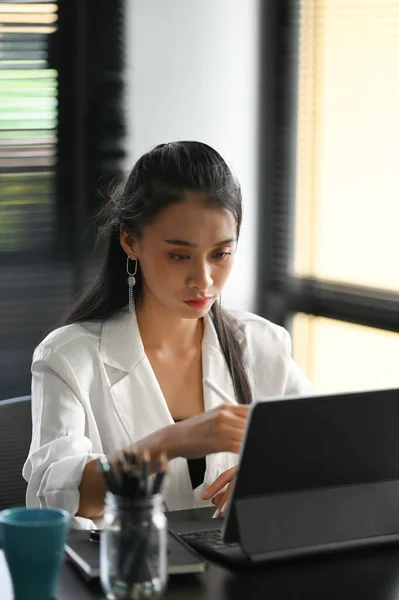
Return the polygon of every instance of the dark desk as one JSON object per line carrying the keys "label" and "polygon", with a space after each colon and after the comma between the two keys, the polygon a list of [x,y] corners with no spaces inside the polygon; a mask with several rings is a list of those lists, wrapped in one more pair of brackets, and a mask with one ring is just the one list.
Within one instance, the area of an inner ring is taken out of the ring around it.
{"label": "dark desk", "polygon": [[[288,563],[280,563],[233,574],[226,569],[211,564],[207,572],[199,576],[177,576],[170,578],[166,600],[261,600],[265,598],[272,600],[347,600],[395,600],[399,598],[399,545],[394,545],[348,553],[343,553]],[[66,564],[62,571],[57,600],[90,600],[102,598],[102,594],[99,585],[87,584],[73,568]],[[13,600],[2,553],[0,551],[0,596],[2,600]]]}

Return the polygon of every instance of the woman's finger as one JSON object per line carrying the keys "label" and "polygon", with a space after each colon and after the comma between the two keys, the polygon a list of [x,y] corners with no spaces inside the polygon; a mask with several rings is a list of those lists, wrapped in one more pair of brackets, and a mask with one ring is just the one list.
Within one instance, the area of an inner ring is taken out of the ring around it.
{"label": "woman's finger", "polygon": [[225,512],[226,510],[230,495],[231,488],[231,484],[230,484],[227,489],[225,493],[223,494],[223,498],[221,499],[218,507],[220,511],[220,517],[224,517]]}
{"label": "woman's finger", "polygon": [[205,500],[210,499],[212,498],[222,490],[231,480],[232,479],[222,479],[221,481],[220,477],[214,482],[205,490],[201,496],[201,498]]}
{"label": "woman's finger", "polygon": [[223,517],[224,513],[226,509],[229,497],[231,485],[230,483],[227,489],[221,496],[219,503],[215,512],[212,518]]}
{"label": "woman's finger", "polygon": [[[228,405],[228,410],[232,415],[237,416],[243,418],[247,418],[249,413],[249,405],[244,405],[240,404],[242,405]],[[226,408],[227,404],[223,407]]]}
{"label": "woman's finger", "polygon": [[216,506],[218,506],[223,496],[223,493],[219,493],[217,494],[211,498],[211,502]]}
{"label": "woman's finger", "polygon": [[226,486],[233,478],[235,473],[236,467],[232,467],[223,473],[205,490],[201,496],[202,499],[209,499]]}
{"label": "woman's finger", "polygon": [[234,474],[231,469],[230,469],[219,476],[203,493],[201,497],[203,499],[209,499],[222,490],[233,478]]}

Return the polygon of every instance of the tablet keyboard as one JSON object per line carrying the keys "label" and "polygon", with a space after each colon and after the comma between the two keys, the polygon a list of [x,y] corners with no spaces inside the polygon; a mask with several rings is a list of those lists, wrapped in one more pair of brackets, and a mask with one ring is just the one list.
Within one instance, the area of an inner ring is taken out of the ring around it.
{"label": "tablet keyboard", "polygon": [[192,532],[185,534],[179,534],[185,541],[194,545],[202,546],[205,548],[209,548],[217,550],[221,550],[231,548],[239,548],[239,544],[235,543],[231,544],[226,543],[223,539],[221,530],[207,530]]}

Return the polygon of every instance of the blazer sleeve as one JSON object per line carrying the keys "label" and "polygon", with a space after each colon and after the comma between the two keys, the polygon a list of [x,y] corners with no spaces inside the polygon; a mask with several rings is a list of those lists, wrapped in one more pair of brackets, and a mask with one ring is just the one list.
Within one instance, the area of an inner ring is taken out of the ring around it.
{"label": "blazer sleeve", "polygon": [[[28,483],[26,500],[28,506],[53,507],[64,508],[74,517],[79,507],[79,487],[84,469],[87,462],[102,455],[102,452],[93,452],[93,445],[86,433],[87,428],[84,401],[78,382],[66,359],[59,351],[39,346],[34,353],[32,368],[32,439],[29,454],[23,469],[23,476]],[[93,527],[92,521],[77,517],[74,524],[85,528]]]}
{"label": "blazer sleeve", "polygon": [[291,338],[287,330],[283,330],[285,335],[286,359],[287,366],[286,367],[286,378],[284,388],[284,395],[310,395],[312,392],[312,386],[309,380],[301,369],[296,363],[292,357],[292,345]]}

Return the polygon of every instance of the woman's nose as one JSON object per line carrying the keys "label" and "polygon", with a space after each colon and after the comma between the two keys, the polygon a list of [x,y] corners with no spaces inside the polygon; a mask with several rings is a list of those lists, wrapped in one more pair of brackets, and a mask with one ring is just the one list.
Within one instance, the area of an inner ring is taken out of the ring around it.
{"label": "woman's nose", "polygon": [[212,286],[213,282],[211,270],[211,266],[205,263],[194,265],[192,270],[189,275],[189,279],[188,284],[189,286],[203,292],[210,288]]}

